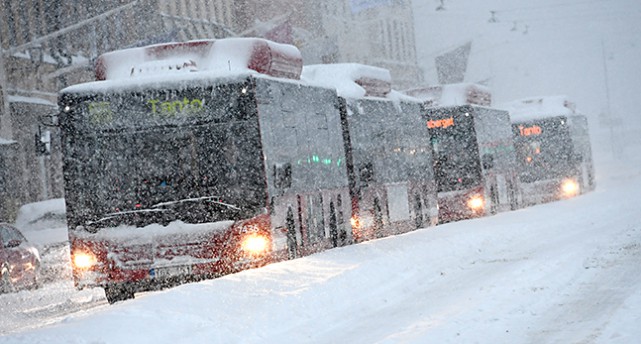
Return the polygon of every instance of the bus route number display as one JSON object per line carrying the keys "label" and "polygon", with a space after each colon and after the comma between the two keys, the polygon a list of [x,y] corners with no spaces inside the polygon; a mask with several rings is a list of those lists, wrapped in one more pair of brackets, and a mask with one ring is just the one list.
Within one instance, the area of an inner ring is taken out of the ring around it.
{"label": "bus route number display", "polygon": [[161,100],[156,98],[139,100],[132,102],[121,99],[118,101],[96,101],[88,103],[88,110],[89,120],[91,124],[99,126],[110,126],[120,124],[128,123],[134,120],[142,122],[164,120],[172,121],[174,119],[179,120],[183,118],[192,117],[202,113],[205,103],[204,99],[184,97],[180,99]]}
{"label": "bus route number display", "polygon": [[534,125],[530,127],[526,127],[522,125],[521,125],[519,126],[518,127],[520,136],[526,136],[524,137],[532,136],[536,136],[541,135],[542,131],[541,127],[537,125]]}
{"label": "bus route number display", "polygon": [[190,114],[200,112],[203,108],[204,104],[204,100],[200,99],[190,99],[184,96],[183,100],[165,101],[161,101],[157,99],[151,99],[146,102],[151,106],[150,113],[155,116],[165,116],[172,117],[182,113]]}
{"label": "bus route number display", "polygon": [[454,120],[453,116],[448,118],[443,119],[431,120],[427,121],[427,126],[429,129],[440,128],[446,129],[447,128],[451,126],[454,126]]}

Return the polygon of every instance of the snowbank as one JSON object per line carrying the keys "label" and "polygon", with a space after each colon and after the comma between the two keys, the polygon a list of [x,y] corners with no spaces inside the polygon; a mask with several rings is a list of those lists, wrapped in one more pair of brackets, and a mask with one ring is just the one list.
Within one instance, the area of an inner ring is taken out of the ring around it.
{"label": "snowbank", "polygon": [[66,222],[66,212],[64,199],[58,198],[24,205],[19,209],[15,224],[27,238],[31,242],[39,247],[50,246],[68,241],[68,236]]}

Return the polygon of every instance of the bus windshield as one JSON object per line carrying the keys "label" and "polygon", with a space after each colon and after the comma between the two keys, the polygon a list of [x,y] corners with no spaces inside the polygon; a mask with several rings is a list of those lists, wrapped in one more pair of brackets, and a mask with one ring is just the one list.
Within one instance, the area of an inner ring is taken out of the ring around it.
{"label": "bus windshield", "polygon": [[553,118],[532,122],[512,125],[515,137],[515,146],[520,168],[519,176],[521,181],[526,183],[566,177],[573,172],[574,161],[572,143],[567,126],[567,121],[563,118]]}
{"label": "bus windshield", "polygon": [[[180,92],[170,91],[163,95],[161,91],[154,91],[147,95],[120,93],[77,99],[76,113],[70,114],[67,120],[75,120],[75,130],[67,133],[65,161],[69,175],[71,204],[82,204],[83,210],[75,212],[77,225],[113,218],[141,226],[161,220],[168,221],[177,219],[192,223],[232,220],[256,215],[265,207],[266,191],[258,122],[250,106],[239,106],[246,92],[240,92],[240,86],[223,91],[203,88],[187,89]],[[170,97],[183,100],[182,105],[193,99],[202,100],[202,108],[197,114],[185,106],[179,113],[177,101],[173,110],[159,101],[154,103],[146,102],[146,107],[131,104],[146,99],[166,99]],[[148,120],[131,121],[131,118],[142,118],[142,110],[147,108],[151,117],[162,105],[166,111],[176,111]],[[105,104],[97,115],[91,104]]]}
{"label": "bus windshield", "polygon": [[[455,125],[430,129],[431,140],[433,152],[434,169],[438,192],[447,192],[467,189],[475,186],[481,183],[481,168],[479,160],[478,144],[476,143],[474,127],[472,119],[455,121],[453,116],[452,121]],[[463,117],[458,115],[456,119]]]}

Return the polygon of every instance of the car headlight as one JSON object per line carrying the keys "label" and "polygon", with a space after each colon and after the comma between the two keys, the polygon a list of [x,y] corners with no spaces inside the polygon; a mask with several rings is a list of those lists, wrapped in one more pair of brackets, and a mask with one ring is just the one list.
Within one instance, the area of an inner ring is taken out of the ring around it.
{"label": "car headlight", "polygon": [[97,263],[97,261],[96,257],[92,253],[84,252],[74,252],[73,260],[74,266],[75,268],[85,270],[89,269]]}
{"label": "car headlight", "polygon": [[476,211],[480,210],[484,207],[485,203],[484,198],[480,195],[474,195],[468,199],[467,204],[468,208],[469,208]]}
{"label": "car headlight", "polygon": [[268,251],[269,241],[265,236],[258,234],[252,234],[245,237],[241,245],[243,251],[252,255],[258,255],[266,253]]}
{"label": "car headlight", "polygon": [[577,195],[579,191],[579,186],[578,184],[575,180],[571,179],[567,179],[562,182],[561,186],[561,190],[563,194],[563,195],[568,196],[568,197]]}

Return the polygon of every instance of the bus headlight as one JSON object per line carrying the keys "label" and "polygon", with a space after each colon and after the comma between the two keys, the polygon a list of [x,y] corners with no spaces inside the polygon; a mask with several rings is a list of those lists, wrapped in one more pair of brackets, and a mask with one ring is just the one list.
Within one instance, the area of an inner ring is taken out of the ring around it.
{"label": "bus headlight", "polygon": [[570,197],[573,196],[577,195],[579,191],[579,186],[577,182],[575,180],[571,179],[567,179],[562,182],[561,186],[561,190],[564,196]]}
{"label": "bus headlight", "polygon": [[74,252],[73,260],[74,266],[74,267],[78,269],[85,270],[89,269],[97,263],[97,259],[96,258],[92,253],[82,252]]}
{"label": "bus headlight", "polygon": [[468,208],[469,208],[475,211],[481,210],[484,207],[485,203],[484,198],[480,195],[475,195],[468,199],[467,204]]}
{"label": "bus headlight", "polygon": [[353,215],[350,220],[351,224],[351,226],[355,229],[360,229],[361,227],[361,223],[359,218],[357,215]]}
{"label": "bus headlight", "polygon": [[252,234],[247,236],[246,236],[241,245],[243,251],[252,255],[258,255],[266,253],[268,249],[269,241],[265,236],[257,234]]}

